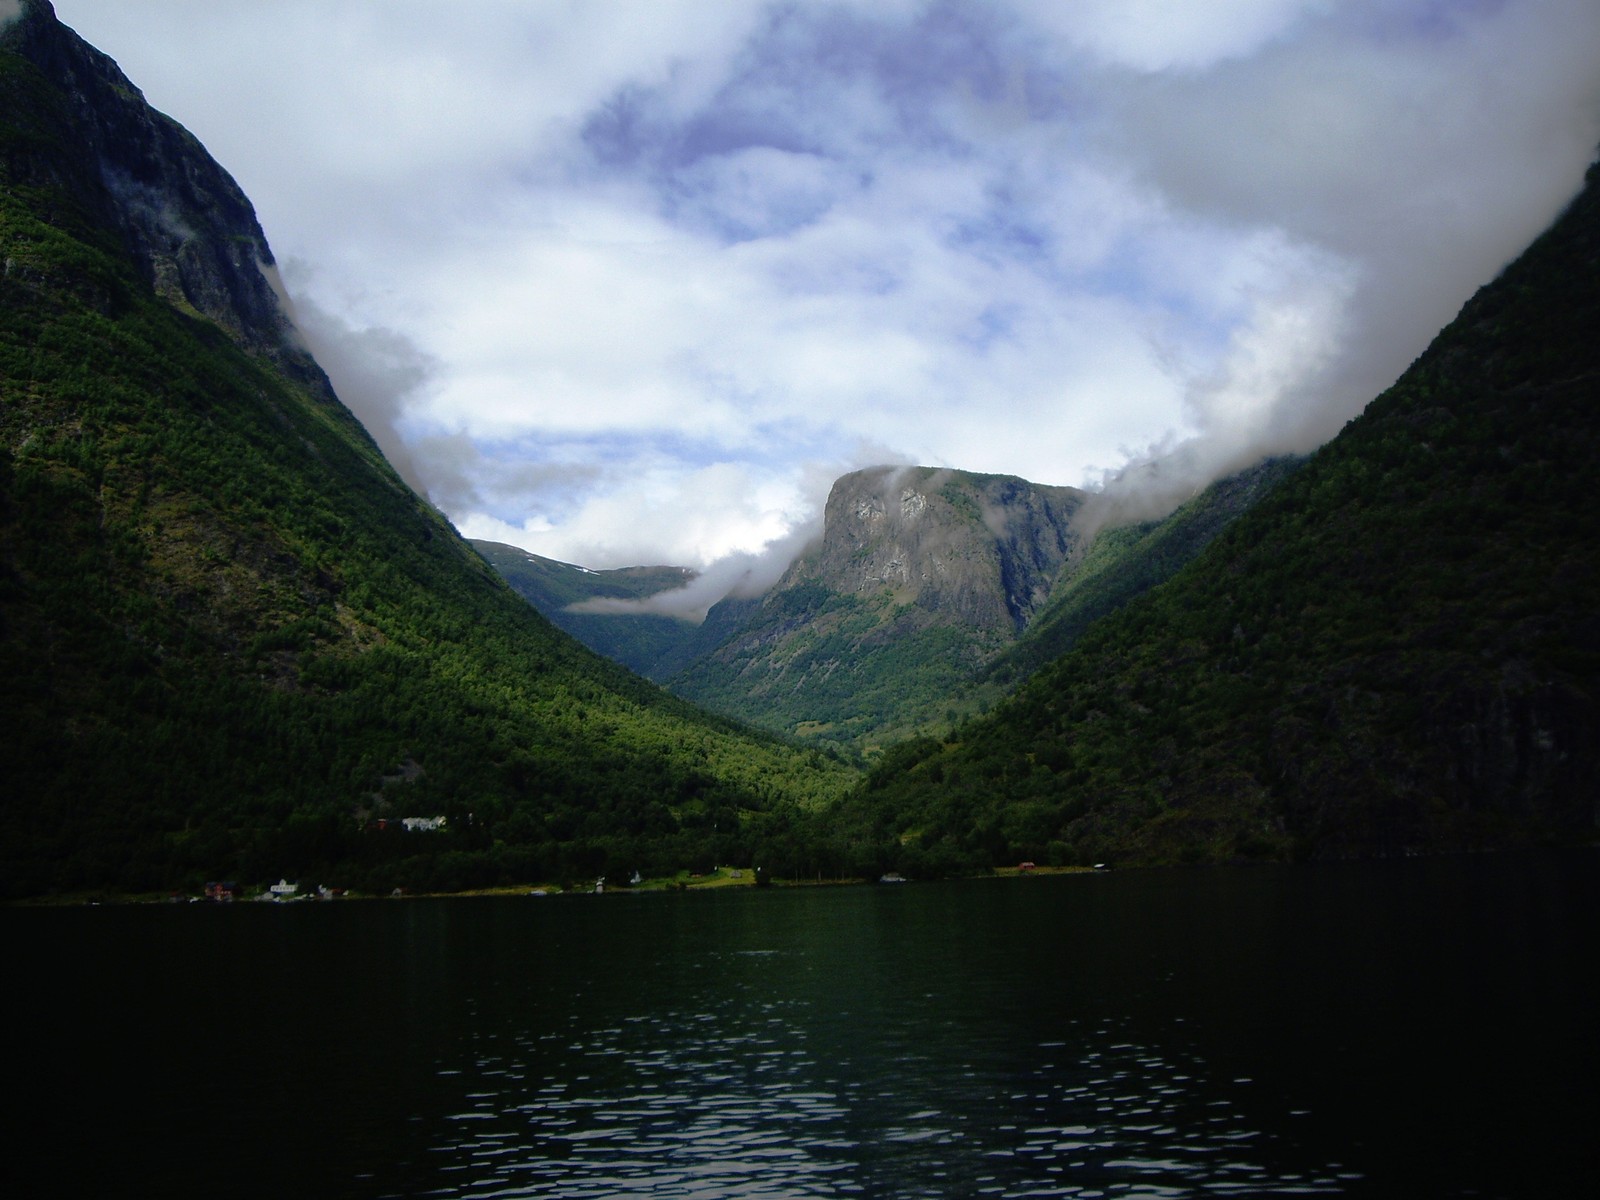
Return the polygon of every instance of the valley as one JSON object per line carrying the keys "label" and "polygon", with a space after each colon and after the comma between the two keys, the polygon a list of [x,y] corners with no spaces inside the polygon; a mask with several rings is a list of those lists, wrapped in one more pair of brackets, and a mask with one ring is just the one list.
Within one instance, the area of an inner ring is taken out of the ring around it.
{"label": "valley", "polygon": [[[276,285],[273,253],[244,191],[184,128],[153,109],[115,63],[60,24],[44,0],[26,0],[0,35],[0,703],[6,780],[0,807],[0,892],[6,899],[197,889],[210,879],[326,878],[367,893],[460,891],[633,872],[662,878],[732,866],[782,879],[965,875],[1030,861],[1049,868],[1403,855],[1588,841],[1600,819],[1600,580],[1594,471],[1600,460],[1600,197],[1594,175],[1559,221],[1472,299],[1401,378],[1313,455],[1269,459],[1201,489],[1160,520],[1107,521],[1092,492],[943,467],[880,465],[836,480],[818,537],[765,592],[725,595],[694,624],[659,603],[695,574],[679,565],[596,571],[465,538],[397,473],[305,347]],[[447,818],[426,837],[377,838],[372,827],[418,812]]]}

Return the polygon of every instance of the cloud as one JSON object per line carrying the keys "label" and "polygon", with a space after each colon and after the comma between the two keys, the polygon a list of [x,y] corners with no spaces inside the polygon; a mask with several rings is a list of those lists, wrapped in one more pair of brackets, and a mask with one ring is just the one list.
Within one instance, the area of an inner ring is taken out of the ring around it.
{"label": "cloud", "polygon": [[1391,382],[1465,299],[1556,214],[1600,142],[1600,9],[1589,0],[1223,0],[1203,6],[1153,0],[1009,0],[983,5],[634,0],[594,6],[483,0],[441,13],[433,1],[57,0],[58,12],[119,61],[155,104],[187,123],[251,194],[281,261],[312,264],[291,279],[323,365],[404,474],[467,531],[594,568],[760,554],[816,519],[831,474],[876,462],[919,462],[1104,488],[1106,501],[1154,512],[1256,455],[1317,445]]}
{"label": "cloud", "polygon": [[860,175],[845,165],[821,155],[756,145],[698,161],[673,179],[668,201],[676,218],[690,226],[702,226],[712,235],[734,242],[779,236],[812,224],[841,202],[858,193],[865,184]]}
{"label": "cloud", "polygon": [[[858,446],[854,457],[796,469],[781,461],[765,466],[725,462],[684,470],[671,456],[660,455],[653,465],[640,469],[637,456],[624,450],[611,467],[586,467],[590,473],[578,480],[560,478],[560,466],[551,465],[549,476],[504,483],[508,511],[525,512],[531,508],[536,515],[518,522],[475,513],[459,526],[466,536],[519,545],[547,558],[598,568],[638,565],[687,565],[729,580],[750,568],[750,561],[776,545],[790,545],[790,535],[819,518],[830,485],[838,475],[881,456],[881,448]],[[588,463],[604,457],[606,447],[590,445],[574,456]],[[736,557],[739,565],[713,572],[715,564]]]}
{"label": "cloud", "polygon": [[1327,11],[1330,0],[1210,0],[1202,6],[1177,0],[1079,0],[1067,6],[1044,0],[1025,0],[1017,6],[1034,23],[1109,64],[1150,72],[1177,70],[1193,72],[1250,55],[1285,35],[1307,14]]}
{"label": "cloud", "polygon": [[1131,136],[1127,161],[1174,206],[1213,222],[1273,230],[1280,265],[1266,274],[1278,284],[1236,329],[1217,368],[1189,375],[1186,400],[1196,434],[1132,458],[1121,481],[1114,471],[1106,482],[1112,494],[1139,492],[1146,512],[1170,508],[1207,481],[1269,453],[1307,450],[1326,440],[1396,377],[1467,297],[1531,241],[1574,191],[1600,137],[1600,11],[1587,4],[1555,1],[1438,8],[1394,2],[1354,6],[1312,21],[1316,37],[1279,43],[1228,72],[1144,80],[1123,95],[1120,112]]}
{"label": "cloud", "polygon": [[762,595],[776,584],[798,555],[822,535],[820,515],[790,529],[755,552],[741,551],[721,556],[686,585],[637,600],[598,598],[569,606],[569,611],[605,615],[665,615],[696,623],[703,621],[712,605],[728,597],[747,598]]}
{"label": "cloud", "polygon": [[401,333],[380,327],[354,328],[303,291],[293,299],[275,269],[264,267],[303,342],[329,377],[338,397],[364,425],[388,460],[407,483],[442,507],[472,500],[475,491],[464,468],[474,456],[437,439],[412,447],[401,431],[407,406],[421,396],[437,365]]}

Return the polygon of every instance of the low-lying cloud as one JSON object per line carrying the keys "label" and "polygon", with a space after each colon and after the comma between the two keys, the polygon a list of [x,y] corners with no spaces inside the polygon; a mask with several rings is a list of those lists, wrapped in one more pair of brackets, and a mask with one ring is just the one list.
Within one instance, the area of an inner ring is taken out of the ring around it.
{"label": "low-lying cloud", "polygon": [[1195,433],[1141,452],[1103,481],[1110,500],[1147,514],[1160,514],[1213,478],[1273,453],[1309,450],[1329,438],[1393,380],[1470,295],[1533,239],[1575,191],[1600,139],[1600,10],[1578,3],[1438,7],[1394,3],[1357,6],[1316,21],[1322,37],[1281,41],[1224,73],[1161,75],[1129,91],[1121,108],[1131,134],[1129,162],[1176,206],[1207,219],[1274,229],[1310,258],[1273,273],[1284,289],[1236,332],[1217,370],[1190,377],[1185,398]]}
{"label": "low-lying cloud", "polygon": [[750,598],[762,595],[774,586],[797,557],[821,536],[821,522],[819,518],[794,529],[757,552],[738,552],[720,557],[683,587],[665,591],[637,600],[597,598],[569,606],[572,612],[612,615],[665,615],[696,623],[703,621],[712,605],[726,598]]}
{"label": "low-lying cloud", "polygon": [[302,292],[291,300],[283,289],[279,296],[289,307],[289,314],[300,337],[329,378],[337,395],[362,423],[387,458],[407,483],[442,507],[474,498],[469,469],[474,454],[466,446],[435,442],[413,447],[401,431],[407,410],[420,400],[436,364],[401,332],[379,327],[355,328]]}

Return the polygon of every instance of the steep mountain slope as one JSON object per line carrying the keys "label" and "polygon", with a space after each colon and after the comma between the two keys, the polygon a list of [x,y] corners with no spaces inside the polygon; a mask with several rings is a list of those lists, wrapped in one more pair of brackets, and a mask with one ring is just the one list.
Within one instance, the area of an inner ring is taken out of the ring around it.
{"label": "steep mountain slope", "polygon": [[1107,521],[1094,535],[1081,559],[1059,576],[1047,606],[1030,622],[1020,641],[981,673],[984,681],[1011,685],[1066,652],[1091,624],[1171,577],[1205,548],[1224,529],[1290,475],[1304,460],[1281,456],[1266,461],[1212,484],[1165,518],[1129,524]]}
{"label": "steep mountain slope", "polygon": [[535,555],[518,547],[475,539],[471,544],[520,595],[557,626],[602,655],[650,678],[657,663],[697,637],[697,628],[680,619],[652,613],[607,614],[571,611],[573,605],[596,600],[636,600],[682,587],[697,576],[693,569],[667,566],[645,566],[595,571]]}
{"label": "steep mountain slope", "polygon": [[[849,777],[837,767],[701,714],[579,646],[528,609],[443,519],[402,484],[294,338],[263,269],[272,259],[246,199],[187,133],[149,107],[113,63],[59,24],[45,0],[24,0],[22,18],[0,32],[0,661],[5,784],[0,790],[0,885],[9,896],[85,886],[167,887],[228,875],[257,880],[311,871],[356,886],[457,886],[500,879],[747,857],[766,825],[837,794]],[[444,813],[445,834],[378,835],[367,828],[377,817]]]}
{"label": "steep mountain slope", "polygon": [[1076,489],[1035,485],[1013,477],[981,475],[942,469],[880,467],[848,474],[836,482],[827,501],[822,540],[794,563],[771,591],[759,599],[714,607],[707,623],[723,640],[675,674],[662,676],[677,693],[720,711],[824,743],[869,744],[947,717],[952,693],[981,666],[1013,641],[1044,604],[1058,575],[1079,544],[1070,522],[1083,497]]}
{"label": "steep mountain slope", "polygon": [[882,857],[938,866],[1012,859],[1157,861],[1391,852],[1508,844],[1531,838],[1593,836],[1600,813],[1600,572],[1595,549],[1600,518],[1600,182],[1592,168],[1586,188],[1556,225],[1470,302],[1394,387],[1172,580],[1095,626],[992,716],[944,742],[903,746],[829,827],[840,837],[877,837]]}

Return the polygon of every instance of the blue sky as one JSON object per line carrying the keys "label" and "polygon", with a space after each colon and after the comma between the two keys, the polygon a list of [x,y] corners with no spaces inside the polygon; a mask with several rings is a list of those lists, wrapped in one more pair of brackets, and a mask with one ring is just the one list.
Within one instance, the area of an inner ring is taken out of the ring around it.
{"label": "blue sky", "polygon": [[55,0],[59,17],[117,60],[153,103],[193,130],[254,200],[309,339],[342,392],[400,467],[463,531],[597,568],[655,561],[730,569],[816,520],[831,479],[856,466],[907,461],[1111,488],[1155,509],[1263,453],[1318,445],[1393,379],[1467,297],[1547,223],[1576,188],[1600,138],[1600,6],[1589,0],[1209,0],[784,3],[731,0]]}

